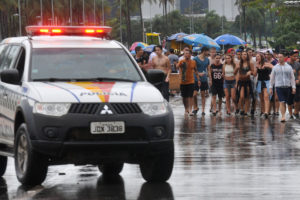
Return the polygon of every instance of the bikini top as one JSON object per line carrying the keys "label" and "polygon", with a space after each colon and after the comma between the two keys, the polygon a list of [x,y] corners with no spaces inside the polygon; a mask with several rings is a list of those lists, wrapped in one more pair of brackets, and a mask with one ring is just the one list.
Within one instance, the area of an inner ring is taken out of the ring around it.
{"label": "bikini top", "polygon": [[240,69],[240,74],[244,75],[248,74],[246,73],[250,71],[250,67],[248,66],[244,67],[243,65]]}

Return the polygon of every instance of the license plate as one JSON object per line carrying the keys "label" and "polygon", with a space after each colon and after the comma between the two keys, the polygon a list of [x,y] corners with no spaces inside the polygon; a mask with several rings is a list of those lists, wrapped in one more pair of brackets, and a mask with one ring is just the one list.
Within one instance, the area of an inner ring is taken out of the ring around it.
{"label": "license plate", "polygon": [[125,132],[125,123],[121,121],[118,121],[114,122],[93,122],[90,124],[91,134],[121,134]]}

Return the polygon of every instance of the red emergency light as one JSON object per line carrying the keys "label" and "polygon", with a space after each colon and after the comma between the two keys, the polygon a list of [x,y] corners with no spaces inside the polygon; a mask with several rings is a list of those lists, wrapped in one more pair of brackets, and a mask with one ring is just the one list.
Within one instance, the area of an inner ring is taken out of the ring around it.
{"label": "red emergency light", "polygon": [[112,28],[107,26],[27,26],[26,29],[27,34],[31,36],[46,35],[66,35],[85,36],[89,36],[102,37],[106,38],[111,32]]}

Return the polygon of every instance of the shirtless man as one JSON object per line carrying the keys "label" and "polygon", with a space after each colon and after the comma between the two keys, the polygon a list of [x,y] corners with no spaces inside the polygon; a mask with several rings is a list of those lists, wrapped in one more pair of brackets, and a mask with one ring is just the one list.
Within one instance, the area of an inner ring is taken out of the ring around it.
{"label": "shirtless man", "polygon": [[152,63],[153,69],[158,69],[163,71],[165,75],[165,79],[161,86],[160,90],[164,98],[168,101],[169,101],[169,76],[171,72],[171,66],[168,57],[162,54],[162,47],[163,46],[159,45],[155,47],[155,53],[158,55],[153,58]]}

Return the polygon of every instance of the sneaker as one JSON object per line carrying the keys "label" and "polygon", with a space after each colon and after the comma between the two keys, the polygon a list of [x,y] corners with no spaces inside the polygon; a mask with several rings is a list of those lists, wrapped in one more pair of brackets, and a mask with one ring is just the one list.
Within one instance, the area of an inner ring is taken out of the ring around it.
{"label": "sneaker", "polygon": [[250,114],[252,115],[250,116],[254,116],[255,112],[254,110],[251,110]]}
{"label": "sneaker", "polygon": [[235,115],[238,115],[239,114],[239,110],[238,108],[235,112]]}
{"label": "sneaker", "polygon": [[290,118],[291,120],[296,119],[294,115],[291,115]]}
{"label": "sneaker", "polygon": [[267,119],[268,117],[268,113],[264,113],[264,118]]}
{"label": "sneaker", "polygon": [[216,112],[212,112],[212,115],[215,116],[216,116],[217,113]]}
{"label": "sneaker", "polygon": [[197,114],[199,110],[199,108],[197,109],[192,111],[193,114],[196,115],[197,115]]}
{"label": "sneaker", "polygon": [[205,114],[205,112],[202,112],[202,116],[206,115]]}
{"label": "sneaker", "polygon": [[278,116],[279,116],[279,112],[276,112],[275,115]]}
{"label": "sneaker", "polygon": [[240,111],[240,115],[243,116],[245,115],[244,111]]}
{"label": "sneaker", "polygon": [[294,116],[297,120],[298,119],[300,118],[299,114],[294,114]]}
{"label": "sneaker", "polygon": [[227,112],[227,114],[226,112],[227,116],[231,116],[231,113]]}

